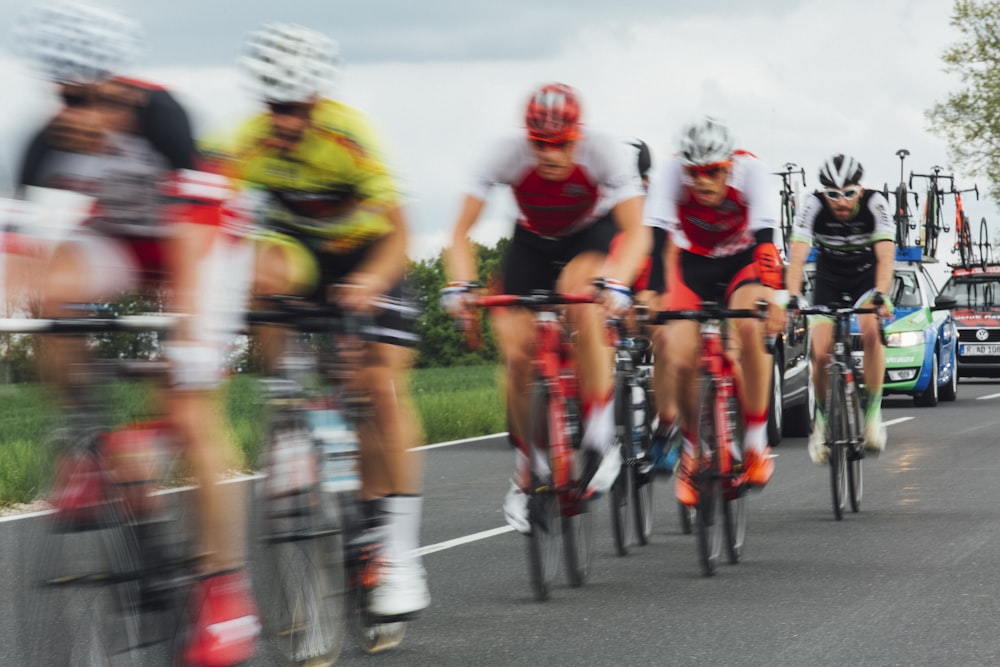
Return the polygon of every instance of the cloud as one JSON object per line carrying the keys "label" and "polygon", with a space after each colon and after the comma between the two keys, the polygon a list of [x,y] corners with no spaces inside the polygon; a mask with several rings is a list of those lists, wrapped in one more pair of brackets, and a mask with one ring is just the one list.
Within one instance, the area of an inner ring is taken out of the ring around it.
{"label": "cloud", "polygon": [[[166,4],[123,0],[116,5],[147,23],[152,52],[141,72],[178,88],[202,131],[224,131],[254,108],[231,65],[243,34],[263,21],[276,19],[306,22],[340,39],[346,62],[338,95],[372,115],[410,199],[408,207],[415,232],[414,253],[422,258],[435,253],[445,242],[471,171],[493,137],[517,128],[527,92],[544,80],[563,80],[581,89],[588,124],[648,141],[657,160],[670,153],[678,126],[691,117],[708,111],[729,120],[742,146],[756,153],[775,170],[788,161],[805,166],[810,187],[822,158],[839,151],[854,154],[865,164],[869,188],[899,182],[898,147],[911,150],[906,170],[925,171],[933,164],[947,165],[945,143],[928,132],[924,111],[958,82],[942,71],[940,53],[958,35],[949,23],[950,3],[934,0],[841,1],[795,0],[758,2],[666,3],[657,0],[610,3],[601,1],[476,3],[380,1],[365,3],[285,1],[279,10],[272,4],[205,3],[181,0]],[[8,59],[0,59],[0,84],[18,104],[0,108],[0,136],[11,138],[37,119],[46,99],[45,90]],[[515,213],[509,197],[498,191],[475,233],[485,243],[511,232]],[[973,200],[965,203],[973,221],[985,215],[999,221],[993,203]],[[0,1],[0,16],[13,3]]]}

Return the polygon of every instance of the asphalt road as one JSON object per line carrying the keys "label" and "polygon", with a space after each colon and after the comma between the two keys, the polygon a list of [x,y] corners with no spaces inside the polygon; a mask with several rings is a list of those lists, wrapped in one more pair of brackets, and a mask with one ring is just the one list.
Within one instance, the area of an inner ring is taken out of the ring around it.
{"label": "asphalt road", "polygon": [[[789,439],[776,448],[776,474],[768,488],[752,497],[745,558],[736,566],[724,564],[712,579],[700,576],[693,537],[680,534],[670,481],[656,482],[653,542],[622,557],[614,556],[606,500],[599,501],[595,518],[595,555],[590,578],[582,588],[570,589],[562,576],[547,603],[534,602],[528,582],[525,537],[506,531],[500,508],[514,458],[503,440],[486,440],[426,450],[426,495],[423,541],[433,603],[424,615],[412,623],[400,648],[369,658],[349,642],[338,665],[769,665],[999,665],[1000,521],[997,480],[1000,469],[1000,384],[962,382],[957,402],[916,409],[909,398],[891,397],[885,400],[884,417],[890,424],[888,450],[878,459],[866,459],[862,511],[835,522],[831,507],[828,469],[809,462],[804,439]],[[23,521],[0,522],[3,599],[0,616],[5,638],[17,633],[18,547]]]}

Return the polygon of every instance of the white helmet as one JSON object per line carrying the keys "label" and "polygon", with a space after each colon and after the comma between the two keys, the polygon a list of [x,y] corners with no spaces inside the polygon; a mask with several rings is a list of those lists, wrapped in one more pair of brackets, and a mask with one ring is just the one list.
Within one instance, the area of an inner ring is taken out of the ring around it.
{"label": "white helmet", "polygon": [[683,165],[688,166],[697,166],[727,161],[731,158],[734,148],[734,143],[728,128],[721,120],[708,116],[685,125],[680,133],[678,153]]}
{"label": "white helmet", "polygon": [[46,78],[59,83],[88,84],[97,82],[119,74],[132,63],[141,50],[142,32],[138,23],[116,13],[72,0],[55,0],[30,7],[20,18],[15,26],[14,35],[17,52],[35,64]]}
{"label": "white helmet", "polygon": [[835,154],[826,160],[821,166],[819,172],[819,180],[823,186],[833,188],[841,188],[859,183],[863,175],[863,167],[855,158],[842,154]]}
{"label": "white helmet", "polygon": [[339,49],[336,42],[322,34],[298,25],[277,23],[266,25],[248,36],[240,63],[254,92],[267,101],[280,102],[301,102],[323,93],[332,82],[337,69]]}

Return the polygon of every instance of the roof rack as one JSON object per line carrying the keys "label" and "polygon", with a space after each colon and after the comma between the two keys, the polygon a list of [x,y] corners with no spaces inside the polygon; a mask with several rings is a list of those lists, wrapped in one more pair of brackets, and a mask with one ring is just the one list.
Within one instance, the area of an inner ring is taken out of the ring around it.
{"label": "roof rack", "polygon": [[1000,274],[1000,263],[990,263],[985,265],[979,264],[971,266],[967,268],[960,264],[948,264],[952,271],[952,275],[962,276],[965,275],[990,274]]}

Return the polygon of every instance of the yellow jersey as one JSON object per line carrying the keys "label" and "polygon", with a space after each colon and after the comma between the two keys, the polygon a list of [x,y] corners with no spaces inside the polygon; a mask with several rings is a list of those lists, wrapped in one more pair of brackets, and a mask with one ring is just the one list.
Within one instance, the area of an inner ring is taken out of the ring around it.
{"label": "yellow jersey", "polygon": [[323,250],[341,253],[363,247],[390,233],[393,227],[384,214],[399,204],[399,193],[381,155],[380,144],[368,119],[361,111],[334,100],[321,99],[313,107],[310,124],[297,146],[292,151],[281,151],[272,145],[270,114],[265,112],[250,119],[241,125],[230,142],[220,148],[209,146],[205,152],[210,161],[242,187],[269,193],[269,203],[255,212],[267,226],[293,235],[321,238]]}

